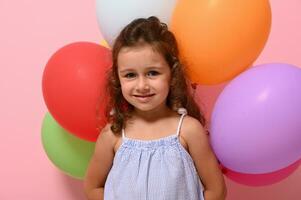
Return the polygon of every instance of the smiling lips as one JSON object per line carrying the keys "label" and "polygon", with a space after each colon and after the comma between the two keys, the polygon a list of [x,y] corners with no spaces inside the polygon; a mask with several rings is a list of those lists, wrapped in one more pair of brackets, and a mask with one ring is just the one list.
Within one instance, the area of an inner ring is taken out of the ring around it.
{"label": "smiling lips", "polygon": [[151,94],[147,95],[142,95],[144,96],[140,95],[134,95],[132,96],[136,97],[139,101],[144,103],[150,101],[148,100],[152,99],[150,98],[156,94]]}
{"label": "smiling lips", "polygon": [[133,95],[136,97],[146,98],[147,97],[153,96],[155,94],[150,94],[148,95]]}

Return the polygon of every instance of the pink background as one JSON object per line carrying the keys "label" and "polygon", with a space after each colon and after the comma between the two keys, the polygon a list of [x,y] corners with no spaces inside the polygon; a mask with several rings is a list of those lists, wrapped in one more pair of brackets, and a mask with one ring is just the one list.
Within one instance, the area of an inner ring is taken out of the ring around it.
{"label": "pink background", "polygon": [[[25,199],[66,200],[85,200],[82,190],[82,182],[66,176],[58,170],[48,159],[42,147],[40,130],[43,117],[47,110],[42,98],[41,87],[41,80],[44,67],[51,55],[59,48],[72,42],[83,41],[100,42],[102,38],[96,21],[95,6],[95,0],[77,1],[66,0],[62,1],[56,0],[49,1],[25,0],[14,1],[8,0],[0,0],[0,7],[0,95],[1,99],[0,110],[0,132],[1,136],[0,149],[1,166],[0,171],[0,199],[7,200]],[[273,22],[271,35],[263,52],[256,64],[271,62],[285,62],[301,66],[301,14],[296,13],[301,9],[301,0],[272,0]],[[226,179],[228,190],[228,200],[249,200],[253,199],[264,200],[281,200],[285,199],[294,200],[301,199],[301,166],[291,176],[279,183],[270,186],[260,187],[249,187],[238,184]],[[223,85],[210,87],[201,87],[204,92],[205,108],[209,114],[214,102]]]}

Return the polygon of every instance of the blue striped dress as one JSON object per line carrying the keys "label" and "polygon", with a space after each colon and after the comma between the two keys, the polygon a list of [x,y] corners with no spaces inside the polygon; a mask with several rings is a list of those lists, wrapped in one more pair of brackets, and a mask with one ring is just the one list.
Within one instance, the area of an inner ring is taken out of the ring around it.
{"label": "blue striped dress", "polygon": [[204,200],[203,193],[203,186],[200,180],[193,162],[192,158],[180,143],[179,136],[181,126],[183,119],[187,112],[186,111],[181,113],[181,115],[176,134],[156,140],[147,140],[149,141],[126,138],[123,128],[122,133],[123,141],[114,158],[113,165],[108,175],[104,189],[104,199],[107,200]]}

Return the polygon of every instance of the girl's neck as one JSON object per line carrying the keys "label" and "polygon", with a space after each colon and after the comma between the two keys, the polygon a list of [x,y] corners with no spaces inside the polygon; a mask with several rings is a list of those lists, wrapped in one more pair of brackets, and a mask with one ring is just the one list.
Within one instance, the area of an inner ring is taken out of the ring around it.
{"label": "girl's neck", "polygon": [[172,115],[173,113],[174,115],[174,111],[173,111],[168,107],[165,105],[161,107],[158,107],[155,109],[148,111],[143,111],[136,109],[133,112],[133,116],[135,119],[144,121],[149,122],[155,121]]}

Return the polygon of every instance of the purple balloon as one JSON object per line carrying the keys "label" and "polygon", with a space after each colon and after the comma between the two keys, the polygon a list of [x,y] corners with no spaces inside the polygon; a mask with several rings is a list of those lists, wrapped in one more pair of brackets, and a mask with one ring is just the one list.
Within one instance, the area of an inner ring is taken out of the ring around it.
{"label": "purple balloon", "polygon": [[211,120],[211,142],[213,150],[220,161],[227,168],[237,172],[255,174],[270,173],[287,167],[301,158],[301,69],[295,66],[287,64],[274,63],[256,66],[242,73],[227,85],[218,98],[214,107]]}

